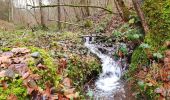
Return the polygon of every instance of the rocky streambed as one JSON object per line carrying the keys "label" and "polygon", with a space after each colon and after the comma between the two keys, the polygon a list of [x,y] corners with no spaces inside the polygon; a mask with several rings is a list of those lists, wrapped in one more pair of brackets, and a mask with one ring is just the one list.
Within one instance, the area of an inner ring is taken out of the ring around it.
{"label": "rocky streambed", "polygon": [[127,47],[131,44],[128,44],[121,42],[116,43],[114,39],[105,37],[101,37],[95,36],[97,37],[90,35],[92,36],[86,36],[84,37],[85,43],[85,47],[88,48],[89,52],[90,52],[100,59],[102,66],[102,71],[99,76],[99,77],[90,82],[86,85],[88,94],[91,94],[91,97],[89,98],[93,98],[95,100],[133,100],[133,97],[129,96],[130,95],[131,95],[130,89],[128,88],[128,84],[126,84],[126,80],[125,80],[121,77],[125,74],[124,73],[128,67],[128,61],[129,57],[133,51],[133,47]]}

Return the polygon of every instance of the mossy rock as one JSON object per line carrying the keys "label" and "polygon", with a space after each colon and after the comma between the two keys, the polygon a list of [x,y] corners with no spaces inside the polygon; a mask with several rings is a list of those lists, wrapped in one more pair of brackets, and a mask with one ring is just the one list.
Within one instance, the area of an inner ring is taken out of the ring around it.
{"label": "mossy rock", "polygon": [[92,77],[93,79],[95,75],[96,77],[96,73],[97,75],[101,72],[101,68],[102,68],[100,63],[99,60],[96,59],[96,58],[89,56],[88,56],[85,58],[81,58],[81,56],[77,55],[72,55],[72,56],[68,61],[68,65],[66,71],[68,73],[68,77],[70,77],[73,81],[74,85],[79,89],[82,90],[79,88],[83,88],[80,86],[83,86],[85,83],[86,82],[90,80]]}
{"label": "mossy rock", "polygon": [[[54,63],[54,59],[52,58],[48,52],[49,51],[44,51],[46,50],[42,49],[35,47],[30,47],[28,48],[32,51],[30,52],[39,52],[40,54],[40,58],[34,59],[32,58],[29,62],[29,66],[33,72],[34,73],[39,75],[43,78],[38,82],[39,86],[40,84],[42,88],[45,88],[45,83],[49,81],[53,84],[52,85],[56,86],[58,85],[61,78],[62,77],[58,76],[56,72],[57,72],[57,66],[58,68],[57,64]],[[44,65],[48,67],[48,69],[44,70],[39,70],[36,66],[36,61],[38,60],[43,60],[42,63]]]}

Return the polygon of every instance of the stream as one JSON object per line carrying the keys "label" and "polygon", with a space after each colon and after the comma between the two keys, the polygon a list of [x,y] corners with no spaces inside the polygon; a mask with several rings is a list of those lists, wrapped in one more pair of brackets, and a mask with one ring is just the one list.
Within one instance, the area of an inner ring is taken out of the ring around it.
{"label": "stream", "polygon": [[[130,99],[126,99],[127,94],[124,92],[128,90],[125,88],[125,84],[121,78],[124,69],[122,69],[122,66],[118,63],[120,63],[118,59],[118,61],[115,61],[111,56],[111,55],[103,53],[99,47],[101,48],[102,47],[97,44],[93,43],[94,40],[93,37],[85,37],[85,47],[87,47],[91,53],[95,54],[100,60],[102,64],[102,73],[100,73],[99,77],[96,79],[93,85],[89,86],[88,91],[91,91],[93,95],[93,100],[126,100],[124,99],[128,100]],[[113,46],[112,51],[115,51]]]}

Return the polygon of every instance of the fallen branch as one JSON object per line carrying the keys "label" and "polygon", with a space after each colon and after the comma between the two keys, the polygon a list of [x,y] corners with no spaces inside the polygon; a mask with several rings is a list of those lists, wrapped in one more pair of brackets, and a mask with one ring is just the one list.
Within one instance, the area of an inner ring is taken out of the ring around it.
{"label": "fallen branch", "polygon": [[[56,7],[60,6],[71,7],[84,7],[97,8],[101,9],[108,12],[112,14],[118,14],[116,13],[115,13],[112,11],[106,8],[99,6],[85,5],[78,5],[64,4],[58,4],[54,5],[43,5],[41,6],[42,8],[51,7]],[[31,6],[33,8],[40,8],[40,6],[37,6],[28,5],[26,6]]]}

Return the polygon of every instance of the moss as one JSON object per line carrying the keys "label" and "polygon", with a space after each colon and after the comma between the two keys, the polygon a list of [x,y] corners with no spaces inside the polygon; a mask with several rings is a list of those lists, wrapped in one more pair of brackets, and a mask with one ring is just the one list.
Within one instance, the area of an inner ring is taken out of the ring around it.
{"label": "moss", "polygon": [[149,44],[151,47],[151,51],[154,52],[158,51],[162,52],[167,48],[163,47],[164,43],[166,40],[170,40],[170,20],[169,22],[170,16],[168,12],[170,11],[170,4],[169,0],[163,0],[165,1],[159,0],[147,0],[149,1],[145,1],[143,7],[144,12],[146,17],[146,19],[148,23],[150,28],[150,32],[147,33],[145,37],[145,42]]}
{"label": "moss", "polygon": [[86,20],[84,24],[84,27],[92,27],[93,25],[93,21],[91,20]]}
{"label": "moss", "polygon": [[29,96],[27,95],[27,91],[25,87],[23,85],[23,80],[21,79],[8,79],[7,81],[6,79],[8,86],[8,87],[5,91],[2,86],[1,88],[0,86],[0,100],[6,100],[9,95],[12,94],[16,95],[18,99],[18,100],[22,100],[25,99],[23,100],[29,99]]}
{"label": "moss", "polygon": [[149,63],[149,59],[148,61],[147,55],[143,49],[139,47],[137,47],[134,51],[132,55],[131,63],[129,67],[129,74],[131,75],[135,74],[134,73],[137,69],[141,69],[143,65],[144,66],[147,66]]}
{"label": "moss", "polygon": [[4,51],[2,52],[10,51],[12,49],[8,47],[2,47],[0,50]]}
{"label": "moss", "polygon": [[[54,86],[57,86],[61,78],[56,74],[57,68],[56,64],[54,64],[54,60],[50,55],[48,52],[43,49],[42,49],[35,47],[29,47],[30,50],[31,48],[31,52],[39,52],[41,56],[40,59],[30,59],[29,63],[29,67],[31,67],[31,70],[36,74],[40,75],[42,78],[42,79],[38,81],[38,85],[40,85],[43,89],[45,88],[45,84],[43,84],[49,81],[52,83],[53,83]],[[43,62],[42,63],[46,66],[49,68],[44,70],[39,70],[36,66],[36,60],[40,60],[42,57]]]}
{"label": "moss", "polygon": [[[150,73],[154,71],[154,69],[152,69],[152,64],[149,63],[149,61],[154,59],[157,64],[159,60],[155,60],[153,57],[154,54],[158,54],[162,56],[165,50],[169,49],[164,45],[165,41],[170,40],[170,13],[169,15],[170,8],[170,4],[169,0],[145,0],[143,6],[143,10],[145,14],[146,19],[148,23],[150,31],[147,33],[146,34],[144,40],[144,44],[146,44],[150,47],[148,48],[142,48],[138,47],[133,53],[131,62],[128,75],[131,77],[134,77],[136,73],[134,72],[139,72],[143,66],[147,67],[148,69],[147,75],[146,77],[153,75],[155,75],[155,73]],[[137,81],[133,82],[134,86],[139,93],[137,96],[140,98],[146,99],[149,100],[158,99],[159,95],[157,95],[154,91],[156,87],[154,86],[147,86],[146,79],[145,81],[143,78],[145,90],[141,90],[140,86],[137,86]],[[159,83],[160,79],[158,82],[154,77],[153,79]],[[135,78],[135,80],[140,80],[139,78]],[[161,68],[161,67],[162,66],[158,67]],[[151,55],[152,57],[149,56]],[[152,80],[152,77],[151,78]]]}
{"label": "moss", "polygon": [[75,86],[80,89],[81,87],[82,89],[81,85],[82,87],[85,83],[86,82],[90,80],[95,77],[97,73],[98,76],[98,74],[101,70],[101,66],[98,60],[92,57],[82,58],[78,55],[74,55],[69,59],[67,69],[68,77],[70,77],[72,79]]}

